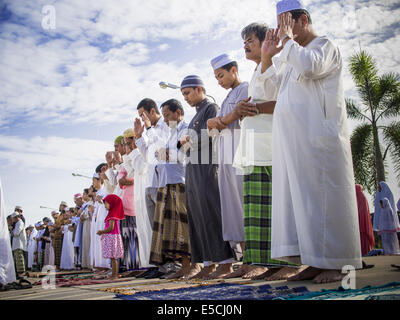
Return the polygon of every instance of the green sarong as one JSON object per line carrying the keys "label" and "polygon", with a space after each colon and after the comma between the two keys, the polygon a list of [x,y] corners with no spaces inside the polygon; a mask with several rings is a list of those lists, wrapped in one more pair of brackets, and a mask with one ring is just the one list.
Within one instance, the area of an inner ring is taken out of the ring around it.
{"label": "green sarong", "polygon": [[282,261],[271,259],[271,227],[272,205],[272,166],[254,166],[252,173],[248,175],[244,175],[244,180],[243,184],[244,190],[243,194],[244,198],[244,219],[245,241],[245,249],[243,257],[243,264],[255,264],[267,267],[292,266],[298,266]]}

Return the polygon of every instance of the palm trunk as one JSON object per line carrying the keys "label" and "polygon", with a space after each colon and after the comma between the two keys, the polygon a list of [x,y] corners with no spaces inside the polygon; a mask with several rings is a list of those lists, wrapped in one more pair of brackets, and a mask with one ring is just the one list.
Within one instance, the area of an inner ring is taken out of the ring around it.
{"label": "palm trunk", "polygon": [[377,181],[375,182],[385,181],[385,171],[383,157],[381,152],[379,140],[378,131],[376,124],[377,123],[372,123],[373,131],[374,152],[376,168],[376,177]]}

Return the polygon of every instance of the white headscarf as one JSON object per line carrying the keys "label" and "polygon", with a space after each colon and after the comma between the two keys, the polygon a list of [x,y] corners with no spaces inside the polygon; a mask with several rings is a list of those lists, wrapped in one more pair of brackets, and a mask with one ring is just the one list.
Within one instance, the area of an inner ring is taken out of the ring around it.
{"label": "white headscarf", "polygon": [[399,220],[397,216],[397,213],[395,213],[390,204],[390,203],[389,199],[385,198],[382,200],[383,204],[383,209],[381,209],[380,214],[378,228],[378,232],[379,234],[384,233],[391,233],[400,231],[400,227]]}
{"label": "white headscarf", "polygon": [[375,197],[374,204],[375,209],[373,221],[373,229],[374,231],[378,231],[378,227],[377,226],[379,222],[382,209],[380,205],[380,200],[382,200],[385,198],[387,198],[389,202],[392,209],[396,208],[395,207],[394,199],[393,194],[390,189],[388,185],[383,181],[382,180],[379,184],[381,188],[381,191],[377,190]]}
{"label": "white headscarf", "polygon": [[0,249],[0,283],[3,284],[10,283],[16,281],[13,256],[12,255],[10,236],[7,223],[5,210],[3,193],[1,179],[0,182]]}

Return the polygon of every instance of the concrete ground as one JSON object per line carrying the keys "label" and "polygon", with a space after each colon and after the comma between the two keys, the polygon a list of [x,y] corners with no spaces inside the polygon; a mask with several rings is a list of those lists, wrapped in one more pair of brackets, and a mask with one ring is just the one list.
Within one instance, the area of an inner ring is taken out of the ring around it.
{"label": "concrete ground", "polygon": [[[0,292],[0,300],[117,300],[114,293],[98,291],[101,288],[119,287],[128,285],[143,284],[147,282],[153,282],[159,279],[137,279],[133,278],[125,282],[90,285],[86,285],[70,287],[59,287],[55,289],[44,289],[40,286],[35,286],[31,289],[15,290]],[[400,270],[391,267],[391,264],[400,265],[400,256],[377,256],[362,258],[366,263],[375,265],[374,268],[356,271],[355,285],[358,290],[368,285],[373,286],[377,286],[400,280]],[[323,289],[336,289],[342,284],[339,282],[324,284],[315,284],[310,281],[291,282],[283,281],[266,282],[261,280],[253,281],[249,284],[247,280],[238,278],[225,280],[227,283],[232,282],[242,282],[253,286],[269,284],[273,287],[282,286],[286,285],[290,288],[302,286],[306,286],[309,291],[319,291]],[[33,283],[39,279],[27,278]],[[160,280],[161,282],[168,280]]]}

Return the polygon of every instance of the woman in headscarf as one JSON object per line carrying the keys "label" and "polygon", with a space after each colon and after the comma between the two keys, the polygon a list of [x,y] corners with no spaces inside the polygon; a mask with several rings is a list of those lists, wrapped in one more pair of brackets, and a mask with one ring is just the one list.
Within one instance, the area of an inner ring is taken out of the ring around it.
{"label": "woman in headscarf", "polygon": [[396,208],[395,207],[394,196],[386,182],[382,181],[378,183],[377,190],[375,197],[374,205],[375,209],[373,221],[373,229],[374,231],[378,231],[377,227],[376,227],[379,222],[381,209],[380,201],[386,198],[388,199],[392,209]]}
{"label": "woman in headscarf", "polygon": [[359,223],[361,246],[361,250],[362,256],[367,255],[375,245],[374,236],[372,228],[372,224],[368,201],[364,193],[361,185],[356,184],[356,190],[358,213]]}
{"label": "woman in headscarf", "polygon": [[377,227],[378,233],[381,237],[383,250],[385,255],[396,255],[400,254],[398,238],[397,237],[397,232],[400,231],[400,227],[399,222],[397,216],[391,206],[389,199],[385,198],[382,200],[380,200],[380,205],[381,207],[379,219]]}

